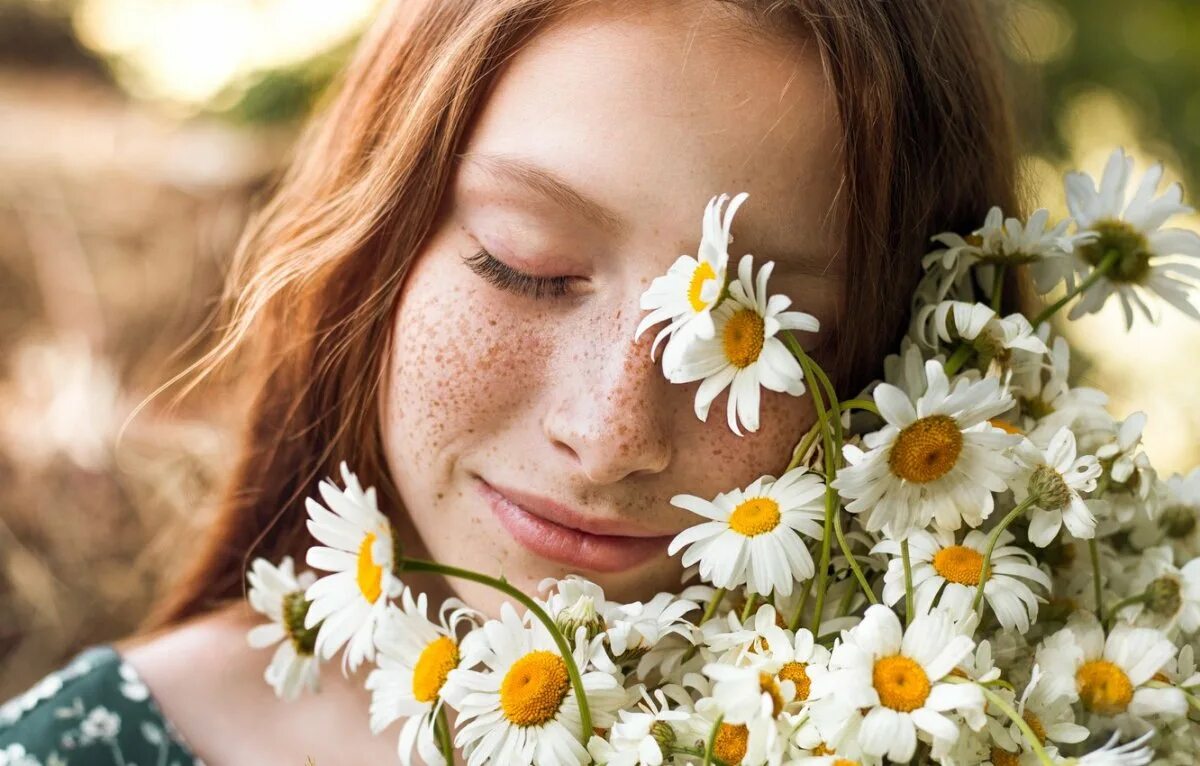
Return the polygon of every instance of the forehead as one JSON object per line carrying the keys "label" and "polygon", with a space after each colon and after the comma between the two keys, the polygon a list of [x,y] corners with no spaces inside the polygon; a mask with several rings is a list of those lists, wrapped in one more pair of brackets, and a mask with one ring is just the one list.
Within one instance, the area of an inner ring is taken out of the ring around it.
{"label": "forehead", "polygon": [[843,211],[836,201],[843,176],[836,106],[814,46],[798,34],[789,39],[755,30],[713,1],[694,2],[613,4],[569,15],[538,34],[506,63],[469,139],[467,152],[515,156],[547,168],[618,215],[625,228],[695,239],[703,206],[714,193],[748,191],[751,197],[738,216],[739,251],[783,258],[794,252],[823,253],[834,271]]}

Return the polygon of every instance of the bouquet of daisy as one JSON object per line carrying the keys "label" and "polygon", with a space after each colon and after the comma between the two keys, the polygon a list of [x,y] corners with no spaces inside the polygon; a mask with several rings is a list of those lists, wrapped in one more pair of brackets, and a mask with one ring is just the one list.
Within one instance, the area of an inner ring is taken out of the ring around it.
{"label": "bouquet of daisy", "polygon": [[[1067,307],[1069,319],[1098,310],[1115,295],[1131,324],[1136,312],[1151,317],[1149,293],[1196,317],[1188,292],[1200,271],[1185,258],[1200,256],[1200,235],[1163,224],[1186,208],[1178,184],[1159,194],[1162,166],[1151,167],[1134,186],[1133,161],[1118,149],[1098,184],[1083,172],[1066,175],[1069,220],[1052,224],[1044,209],[1021,221],[994,208],[974,232],[938,234],[913,301],[911,328],[879,381],[851,400],[839,400],[828,377],[795,336],[817,330],[817,321],[768,289],[772,267],[744,254],[731,269],[731,222],[747,195],[715,197],[705,209],[697,256],[682,255],[643,295],[640,334],[659,326],[652,351],[670,382],[697,382],[695,413],[704,421],[715,398],[727,390],[726,421],[735,433],[759,428],[759,388],[812,398],[817,423],[799,438],[786,471],[708,498],[679,494],[670,502],[698,516],[668,547],[687,569],[682,590],[637,603],[616,603],[584,577],[545,582],[534,598],[498,577],[406,557],[375,497],[343,464],[341,486],[325,481],[307,507],[314,545],[306,563],[325,575],[297,574],[292,561],[255,561],[249,574],[251,605],[270,620],[249,634],[253,646],[278,646],[264,678],[285,699],[317,686],[321,665],[341,652],[344,670],[370,663],[371,729],[379,733],[399,720],[399,762],[495,764],[809,764],[1193,764],[1200,758],[1200,678],[1194,653],[1200,622],[1200,471],[1160,480],[1140,446],[1144,415],[1114,420],[1100,391],[1071,386],[1068,347],[1046,321]],[[506,598],[496,620],[453,600],[435,607],[403,583],[410,572],[433,572],[492,585]],[[1018,269],[1041,294],[1063,293],[1036,316],[1003,313],[1003,289]]]}

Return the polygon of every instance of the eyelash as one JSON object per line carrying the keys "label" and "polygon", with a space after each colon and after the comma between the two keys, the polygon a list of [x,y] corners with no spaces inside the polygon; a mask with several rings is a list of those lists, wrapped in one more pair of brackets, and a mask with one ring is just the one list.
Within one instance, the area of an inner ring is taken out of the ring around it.
{"label": "eyelash", "polygon": [[562,276],[550,277],[535,277],[516,270],[496,258],[483,248],[463,260],[471,270],[498,288],[520,295],[537,299],[562,297],[568,294],[571,277]]}

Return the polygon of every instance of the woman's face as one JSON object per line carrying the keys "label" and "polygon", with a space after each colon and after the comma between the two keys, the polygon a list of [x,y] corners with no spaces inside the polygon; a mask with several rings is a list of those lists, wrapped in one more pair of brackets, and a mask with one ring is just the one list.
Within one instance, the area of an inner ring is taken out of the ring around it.
{"label": "woman's face", "polygon": [[[506,578],[529,593],[541,579],[576,572],[603,585],[609,598],[630,601],[680,586],[681,565],[665,552],[672,535],[702,520],[668,502],[679,492],[707,498],[785,469],[793,444],[813,421],[811,400],[763,391],[760,431],[739,438],[725,423],[725,393],[715,401],[707,423],[699,421],[692,406],[698,384],[671,385],[650,357],[651,331],[634,341],[641,292],[681,254],[696,254],[705,204],[714,194],[750,193],[732,225],[731,265],[745,252],[777,263],[769,290],[792,297],[793,307],[819,317],[823,332],[801,339],[821,357],[840,306],[843,276],[840,146],[835,105],[813,46],[767,38],[706,0],[573,17],[538,35],[507,64],[469,138],[437,227],[414,262],[397,308],[382,423],[388,463],[424,555]],[[468,602],[490,612],[498,599],[478,586],[454,584]],[[482,249],[502,265],[479,266]]]}

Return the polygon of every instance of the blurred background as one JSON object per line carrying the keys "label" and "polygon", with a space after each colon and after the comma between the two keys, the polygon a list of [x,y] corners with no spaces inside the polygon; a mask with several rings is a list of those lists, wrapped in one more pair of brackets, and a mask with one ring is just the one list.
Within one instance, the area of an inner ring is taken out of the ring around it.
{"label": "blurred background", "polygon": [[[139,403],[204,350],[224,272],[242,225],[283,162],[304,116],[313,109],[379,4],[372,0],[0,0],[0,700],[8,698],[85,646],[130,632],[187,553],[187,538],[204,524],[212,493],[233,451],[232,426],[242,402],[212,389],[173,408],[166,395],[131,417]],[[1098,174],[1111,147],[1123,144],[1142,163],[1162,158],[1169,180],[1182,180],[1194,205],[1200,170],[1200,4],[1192,0],[1015,0],[994,5],[1019,96],[1017,105],[1028,149],[1026,182],[1035,198],[1062,217],[1061,173],[1074,167]],[[1159,327],[1140,325],[1127,334],[1116,310],[1073,325],[1079,379],[1110,392],[1114,412],[1148,411],[1147,449],[1160,471],[1184,471],[1200,461],[1200,414],[1196,381],[1200,371],[1200,327],[1167,310]]]}

